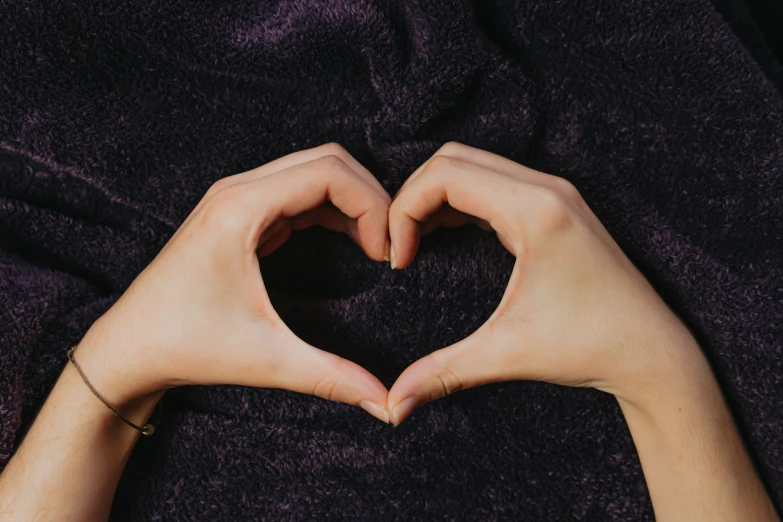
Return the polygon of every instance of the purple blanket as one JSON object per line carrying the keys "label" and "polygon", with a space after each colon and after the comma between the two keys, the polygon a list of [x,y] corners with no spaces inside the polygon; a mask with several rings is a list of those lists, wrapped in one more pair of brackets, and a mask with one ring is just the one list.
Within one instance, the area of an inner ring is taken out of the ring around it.
{"label": "purple blanket", "polygon": [[[714,367],[759,470],[779,510],[783,504],[783,111],[778,50],[753,23],[755,11],[736,1],[680,0],[655,1],[447,0],[76,2],[7,0],[0,3],[0,469],[7,463],[67,360],[66,353],[157,253],[213,181],[329,140],[341,143],[393,193],[413,170],[446,141],[461,141],[572,181],[614,237],[696,335]],[[613,396],[594,391],[518,381],[465,391],[422,408],[396,430],[351,407],[285,391],[226,387],[177,389],[167,394],[159,432],[139,442],[117,492],[113,520],[652,520],[652,508],[633,442]],[[302,339],[364,365],[389,387],[406,366],[423,355],[469,335],[491,314],[502,295],[514,261],[491,234],[462,228],[427,236],[413,266],[400,272],[368,259],[344,236],[321,230],[302,231],[262,264],[262,273],[280,315]]]}

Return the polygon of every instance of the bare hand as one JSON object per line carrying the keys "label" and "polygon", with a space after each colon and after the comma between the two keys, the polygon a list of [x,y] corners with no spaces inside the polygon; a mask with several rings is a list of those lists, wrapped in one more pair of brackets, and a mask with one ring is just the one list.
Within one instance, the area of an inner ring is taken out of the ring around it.
{"label": "bare hand", "polygon": [[372,414],[387,422],[386,403],[387,391],[380,381],[357,364],[307,345],[288,329],[271,306],[261,277],[257,254],[266,255],[283,243],[293,231],[315,225],[347,233],[372,259],[383,261],[388,251],[388,208],[390,197],[371,174],[337,145],[332,144],[292,154],[254,170],[220,180],[210,190],[151,264],[142,272],[116,304],[91,329],[74,353],[88,377],[107,400],[118,406],[141,395],[159,393],[169,387],[187,384],[229,384],[286,389],[364,407]]}
{"label": "bare hand", "polygon": [[634,401],[651,388],[657,376],[687,371],[689,359],[702,363],[701,352],[685,326],[679,321],[637,269],[631,263],[568,181],[527,168],[489,152],[454,143],[445,145],[407,180],[390,206],[390,230],[393,266],[404,269],[414,258],[421,234],[442,226],[457,226],[472,222],[496,232],[500,241],[518,259],[499,307],[480,329],[464,340],[426,356],[408,367],[389,392],[388,405],[392,423],[399,424],[418,406],[462,389],[498,381],[535,380],[573,386],[594,387],[617,395],[620,400]]}

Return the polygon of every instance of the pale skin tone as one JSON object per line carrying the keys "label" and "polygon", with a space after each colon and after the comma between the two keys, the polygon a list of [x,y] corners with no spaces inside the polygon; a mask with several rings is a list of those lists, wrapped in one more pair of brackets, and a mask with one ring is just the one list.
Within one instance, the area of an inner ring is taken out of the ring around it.
{"label": "pale skin tone", "polygon": [[[75,357],[102,396],[136,424],[144,424],[167,388],[189,384],[230,384],[284,389],[360,406],[383,421],[398,425],[416,408],[458,390],[498,381],[535,380],[570,386],[593,387],[616,396],[633,436],[658,521],[773,521],[778,519],[750,460],[712,372],[693,336],[623,253],[573,187],[565,180],[532,170],[497,155],[451,142],[415,171],[392,200],[365,168],[334,143],[292,154],[254,170],[221,180],[213,186],[157,257],[110,310],[93,325],[75,351]],[[469,222],[493,231],[517,260],[506,293],[494,314],[471,336],[411,364],[388,392],[376,377],[357,365],[302,342],[284,325],[271,306],[260,274],[258,257],[276,250],[294,230],[316,225],[347,233],[373,260],[389,259],[394,269],[404,269],[413,262],[421,235],[439,227],[460,226]],[[0,514],[15,520],[106,520],[118,480],[139,434],[121,422],[91,394],[72,366],[68,363],[21,446],[0,477]]]}

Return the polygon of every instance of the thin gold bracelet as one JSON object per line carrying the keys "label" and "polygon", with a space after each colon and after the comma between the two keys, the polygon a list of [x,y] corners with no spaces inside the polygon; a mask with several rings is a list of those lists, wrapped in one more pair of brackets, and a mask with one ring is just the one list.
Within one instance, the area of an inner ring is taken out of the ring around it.
{"label": "thin gold bracelet", "polygon": [[[105,400],[100,395],[90,383],[80,367],[77,363],[73,355],[76,346],[73,346],[67,353],[69,359],[86,385],[95,397],[109,409],[124,423],[144,435],[152,435],[155,431],[155,427],[152,423],[148,423],[143,426],[139,426],[124,417],[113,407]],[[161,402],[159,401],[156,406],[156,423],[161,413]]]}

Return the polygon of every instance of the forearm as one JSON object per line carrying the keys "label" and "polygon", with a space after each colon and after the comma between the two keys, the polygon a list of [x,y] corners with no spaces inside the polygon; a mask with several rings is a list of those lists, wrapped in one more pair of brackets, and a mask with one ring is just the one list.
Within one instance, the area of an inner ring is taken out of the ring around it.
{"label": "forearm", "polygon": [[716,381],[706,360],[700,353],[677,363],[657,391],[645,390],[644,396],[630,401],[618,398],[639,454],[657,520],[666,522],[703,520],[718,521],[777,521],[774,509],[756,473]]}
{"label": "forearm", "polygon": [[[68,363],[16,454],[10,461],[0,478],[0,518],[12,520],[39,520],[94,521],[107,519],[116,487],[128,457],[140,433],[124,424],[92,394],[74,369],[73,364]],[[143,398],[121,406],[123,415],[135,422],[142,423],[151,415],[159,396]]]}

